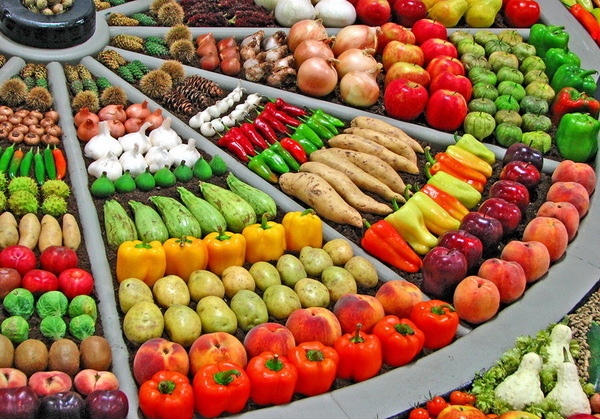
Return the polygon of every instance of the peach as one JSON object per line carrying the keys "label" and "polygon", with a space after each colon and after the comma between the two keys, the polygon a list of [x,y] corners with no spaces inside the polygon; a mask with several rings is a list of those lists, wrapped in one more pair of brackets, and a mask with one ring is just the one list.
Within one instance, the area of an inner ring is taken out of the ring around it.
{"label": "peach", "polygon": [[187,375],[189,371],[189,367],[190,363],[188,354],[183,346],[179,344],[163,338],[153,338],[143,343],[138,349],[134,357],[133,366],[134,377],[139,385],[151,378],[154,373],[163,370],[180,372]]}
{"label": "peach", "polygon": [[241,341],[233,335],[226,332],[215,332],[202,335],[195,340],[189,350],[190,370],[192,376],[195,375],[199,368],[206,364],[227,361],[233,362],[245,368],[247,364],[247,353]]}
{"label": "peach", "polygon": [[519,298],[525,290],[527,282],[524,270],[520,264],[516,262],[503,260],[498,258],[492,258],[484,261],[480,267],[477,276],[490,280],[496,285],[500,294],[500,302],[504,304],[508,304],[513,302]]}
{"label": "peach", "polygon": [[495,316],[498,311],[500,304],[500,293],[497,287],[492,281],[473,275],[471,275],[462,280],[457,286],[454,293],[453,302],[454,307],[460,318],[470,323],[477,324],[485,322]]}
{"label": "peach", "polygon": [[395,315],[401,318],[408,318],[414,305],[423,300],[423,295],[419,287],[412,283],[404,280],[391,280],[383,284],[376,293],[375,296],[382,304],[386,315]]}
{"label": "peach", "polygon": [[576,182],[584,186],[590,196],[595,191],[596,175],[594,169],[589,165],[585,163],[581,163],[570,160],[565,160],[558,164],[551,177],[553,183],[569,181]]}
{"label": "peach", "polygon": [[25,386],[27,385],[27,376],[21,371],[17,369],[13,368],[0,368],[0,389],[7,388],[13,388]]}
{"label": "peach", "polygon": [[93,391],[98,390],[119,390],[119,382],[116,376],[111,371],[99,371],[92,369],[85,369],[78,372],[73,379],[73,383],[77,391],[81,394],[87,396]]}
{"label": "peach", "polygon": [[526,226],[522,238],[523,241],[538,241],[542,243],[547,247],[550,257],[550,261],[553,262],[561,258],[565,252],[569,241],[566,228],[560,220],[550,217],[534,217]]}
{"label": "peach", "polygon": [[265,351],[270,351],[282,356],[287,356],[287,352],[296,345],[294,336],[290,330],[285,326],[274,322],[268,322],[253,327],[248,331],[244,339],[243,344],[249,358],[256,356]]}
{"label": "peach", "polygon": [[356,325],[360,323],[362,326],[361,330],[366,333],[370,333],[375,324],[385,316],[385,312],[383,306],[379,300],[373,296],[360,294],[349,293],[342,296],[334,305],[333,312],[339,320],[343,333],[350,333],[356,330]]}
{"label": "peach", "polygon": [[574,205],[577,209],[579,213],[579,217],[582,218],[586,215],[589,209],[590,202],[589,195],[585,187],[578,183],[574,182],[556,182],[551,185],[547,193],[546,199],[549,201],[558,202],[568,202]]}
{"label": "peach", "polygon": [[68,391],[72,388],[72,378],[67,374],[60,371],[40,371],[32,374],[29,379],[28,384],[40,398],[51,394]]}
{"label": "peach", "polygon": [[528,283],[534,282],[540,278],[548,271],[550,264],[550,257],[549,252],[545,245],[538,241],[523,241],[513,240],[506,244],[501,253],[500,259],[516,262],[520,264],[524,271]]}
{"label": "peach", "polygon": [[559,219],[564,224],[568,234],[569,241],[572,241],[578,230],[580,221],[579,217],[579,213],[576,207],[572,204],[568,202],[560,202],[546,201],[539,208],[536,215],[550,217]]}
{"label": "peach", "polygon": [[296,344],[312,341],[318,341],[328,346],[333,346],[335,340],[342,335],[341,326],[338,319],[333,312],[326,308],[320,307],[310,307],[303,309],[298,309],[291,313],[286,322],[286,327],[291,331],[294,336]]}
{"label": "peach", "polygon": [[485,419],[486,415],[480,410],[470,405],[449,405],[440,412],[437,417],[439,419]]}

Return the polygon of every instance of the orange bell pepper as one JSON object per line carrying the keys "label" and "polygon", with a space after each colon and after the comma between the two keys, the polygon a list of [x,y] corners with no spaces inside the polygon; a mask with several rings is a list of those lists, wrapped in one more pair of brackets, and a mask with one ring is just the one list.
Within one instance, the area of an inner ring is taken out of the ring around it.
{"label": "orange bell pepper", "polygon": [[248,363],[246,371],[250,379],[251,387],[250,396],[255,403],[261,405],[273,404],[275,405],[284,404],[290,402],[294,392],[298,374],[295,366],[285,357],[269,351],[266,351],[252,358]]}
{"label": "orange bell pepper", "polygon": [[324,393],[330,389],[336,377],[337,368],[339,361],[339,356],[333,348],[325,345],[317,340],[310,342],[304,342],[288,350],[287,356],[290,362],[295,365],[298,371],[298,377],[295,389],[296,393],[312,396]]}
{"label": "orange bell pepper", "polygon": [[398,367],[406,364],[413,360],[416,355],[420,353],[424,345],[425,335],[411,320],[405,318],[401,319],[394,315],[388,315],[378,322],[373,329],[373,333],[379,337],[382,343],[383,355],[383,360],[385,364],[395,367]]}
{"label": "orange bell pepper", "polygon": [[262,215],[261,223],[258,223],[246,226],[241,233],[246,238],[246,253],[245,257],[246,261],[252,264],[259,261],[266,261],[277,260],[286,251],[286,233],[282,224],[272,221],[268,221],[269,214],[266,213]]}
{"label": "orange bell pepper", "polygon": [[208,270],[217,275],[221,275],[226,268],[232,266],[243,266],[245,261],[246,245],[246,239],[242,234],[225,231],[219,228],[218,232],[209,233],[203,240],[206,245],[208,253]]}
{"label": "orange bell pepper", "polygon": [[172,418],[191,419],[194,414],[194,400],[192,387],[187,376],[179,372],[171,371],[159,371],[153,375],[151,379],[143,383],[139,391],[139,405],[146,418],[153,419],[163,419]]}
{"label": "orange bell pepper", "polygon": [[303,247],[308,246],[321,249],[323,242],[322,220],[318,217],[313,209],[308,209],[303,211],[290,212],[286,213],[282,220],[282,224],[285,230],[286,238],[286,246],[288,250],[295,251],[300,251]]}
{"label": "orange bell pepper", "polygon": [[116,272],[118,283],[128,278],[137,278],[143,281],[151,288],[156,281],[165,275],[166,265],[166,256],[165,251],[160,241],[143,242],[139,240],[122,242],[117,251]]}
{"label": "orange bell pepper", "polygon": [[165,275],[169,275],[173,274],[179,276],[187,282],[191,273],[197,270],[203,270],[207,267],[208,261],[208,252],[206,244],[203,240],[189,236],[185,236],[181,238],[170,238],[162,244],[165,251],[166,259],[166,264]]}
{"label": "orange bell pepper", "polygon": [[351,379],[357,382],[364,381],[376,375],[379,371],[383,363],[382,347],[380,339],[375,334],[367,334],[359,330],[363,326],[359,323],[356,328],[355,332],[345,334],[335,340],[334,349],[338,352],[340,359],[337,372],[337,377],[344,379]]}
{"label": "orange bell pepper", "polygon": [[204,417],[213,418],[218,416],[225,412],[232,414],[240,412],[245,406],[249,398],[250,392],[250,382],[248,376],[242,367],[235,363],[227,361],[223,361],[216,363],[209,363],[202,366],[196,373],[193,380],[193,384],[195,404],[195,409]]}

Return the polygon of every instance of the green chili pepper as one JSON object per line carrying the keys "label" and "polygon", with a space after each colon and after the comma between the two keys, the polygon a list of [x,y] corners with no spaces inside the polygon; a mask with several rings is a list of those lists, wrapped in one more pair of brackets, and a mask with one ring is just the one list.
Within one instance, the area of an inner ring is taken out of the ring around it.
{"label": "green chili pepper", "polygon": [[52,149],[50,149],[49,144],[44,151],[43,153],[44,163],[46,171],[48,178],[52,180],[57,178],[56,177],[56,168],[53,154],[52,153]]}
{"label": "green chili pepper", "polygon": [[561,65],[566,64],[578,66],[582,65],[581,64],[581,60],[579,56],[573,52],[567,49],[559,48],[550,48],[547,52],[544,61],[546,65],[545,73],[551,81],[556,71]]}
{"label": "green chili pepper", "polygon": [[335,125],[330,122],[326,118],[321,115],[317,114],[312,114],[308,119],[310,126],[310,122],[316,123],[319,124],[329,131],[333,136],[338,134],[338,131]]}
{"label": "green chili pepper", "polygon": [[19,172],[20,176],[29,176],[33,160],[33,158],[34,154],[32,149],[30,149],[24,156],[20,166]]}
{"label": "green chili pepper", "polygon": [[346,124],[341,120],[325,112],[321,109],[316,109],[318,110],[312,110],[314,115],[315,114],[319,115],[326,119],[335,126],[338,127],[345,127]]}
{"label": "green chili pepper", "polygon": [[261,154],[250,157],[248,165],[248,168],[261,177],[271,183],[277,183],[278,179],[271,169],[267,164],[263,156]]}
{"label": "green chili pepper", "polygon": [[595,7],[593,2],[591,1],[593,0],[576,0],[576,4],[577,3],[584,7],[583,8],[589,12],[591,12]]}
{"label": "green chili pepper", "polygon": [[303,149],[307,156],[310,156],[311,153],[318,150],[318,149],[311,141],[304,137],[300,137],[293,140],[297,141]]}
{"label": "green chili pepper", "polygon": [[6,148],[6,149],[0,158],[0,172],[6,173],[8,170],[13,155],[15,151],[14,145],[13,143],[10,147]]}
{"label": "green chili pepper", "polygon": [[290,171],[289,167],[286,163],[282,156],[277,153],[273,150],[269,148],[267,148],[260,153],[266,163],[270,169],[277,173],[281,174],[286,173]]}
{"label": "green chili pepper", "polygon": [[289,169],[294,171],[298,171],[300,167],[299,162],[295,160],[295,158],[286,150],[283,147],[279,142],[277,142],[268,147],[282,157]]}
{"label": "green chili pepper", "polygon": [[561,119],[556,132],[555,137],[556,145],[560,153],[564,158],[578,162],[584,162],[590,159],[597,153],[598,147],[598,135],[600,131],[600,121],[587,114],[577,112],[565,114]]}
{"label": "green chili pepper", "polygon": [[594,96],[595,92],[597,88],[597,84],[593,75],[597,74],[598,70],[586,70],[574,65],[564,64],[557,69],[553,76],[550,84],[555,92],[559,92],[563,87],[572,87],[581,92],[585,93],[589,96]]}
{"label": "green chili pepper", "polygon": [[41,185],[45,182],[46,177],[45,172],[45,168],[43,155],[40,153],[39,146],[34,155],[34,172],[35,178],[38,184]]}
{"label": "green chili pepper", "polygon": [[538,23],[531,26],[528,41],[528,43],[536,47],[536,55],[542,58],[544,58],[548,50],[555,47],[562,48],[567,48],[569,40],[569,33],[564,30],[564,26],[560,26],[546,25]]}
{"label": "green chili pepper", "polygon": [[310,141],[317,149],[322,148],[324,144],[321,138],[310,126],[305,123],[301,123],[298,127],[297,126],[293,134],[289,137],[297,141],[301,139],[306,139]]}
{"label": "green chili pepper", "polygon": [[14,152],[9,165],[8,172],[8,177],[11,179],[17,176],[19,172],[19,168],[23,159],[24,155],[23,150],[19,149]]}

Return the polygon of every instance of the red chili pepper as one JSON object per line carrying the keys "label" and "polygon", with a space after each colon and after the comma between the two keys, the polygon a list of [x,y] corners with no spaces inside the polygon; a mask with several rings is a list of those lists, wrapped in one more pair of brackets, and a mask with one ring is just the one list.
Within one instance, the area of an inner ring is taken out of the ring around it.
{"label": "red chili pepper", "polygon": [[306,153],[303,147],[296,141],[288,137],[286,137],[279,141],[283,148],[289,152],[294,158],[297,161],[301,164],[307,162],[308,158]]}
{"label": "red chili pepper", "polygon": [[264,150],[270,146],[265,140],[256,130],[253,124],[246,122],[239,127],[253,145],[260,148]]}
{"label": "red chili pepper", "polygon": [[413,360],[416,355],[419,354],[423,347],[425,339],[425,334],[410,320],[405,318],[401,319],[394,315],[388,315],[378,322],[373,329],[373,334],[379,337],[382,343],[383,353],[383,359],[386,364],[395,367],[401,366],[406,364]]}
{"label": "red chili pepper", "polygon": [[231,152],[242,161],[247,162],[250,160],[245,149],[242,145],[235,141],[231,140],[231,137],[226,137],[224,134],[217,143],[219,146],[224,147]]}
{"label": "red chili pepper", "polygon": [[63,179],[66,175],[67,165],[65,157],[61,150],[55,146],[52,151],[52,154],[54,158],[56,170],[56,179]]}
{"label": "red chili pepper", "polygon": [[278,140],[278,136],[271,126],[259,115],[259,116],[255,118],[253,124],[257,130],[260,132],[263,137],[267,141],[272,144]]}
{"label": "red chili pepper", "polygon": [[296,127],[302,123],[295,118],[292,117],[283,111],[276,108],[274,102],[270,102],[265,105],[263,112],[268,113],[277,119],[284,124],[287,124]]}
{"label": "red chili pepper", "polygon": [[267,123],[271,126],[271,128],[277,132],[282,133],[286,133],[287,135],[287,127],[280,121],[270,113],[268,112],[263,111],[259,116],[261,118]]}
{"label": "red chili pepper", "polygon": [[425,340],[424,347],[428,349],[437,349],[448,345],[454,337],[458,328],[459,322],[459,317],[453,306],[446,302],[439,300],[428,300],[416,304],[411,311],[410,318],[425,334]]}
{"label": "red chili pepper", "polygon": [[275,108],[281,110],[294,117],[306,115],[306,111],[300,108],[287,103],[283,99],[279,98],[278,97],[274,103],[275,107]]}
{"label": "red chili pepper", "polygon": [[233,127],[228,130],[227,134],[230,134],[235,142],[238,142],[246,151],[248,155],[252,156],[257,154],[252,143],[244,133],[239,127]]}
{"label": "red chili pepper", "polygon": [[568,8],[570,12],[588,32],[594,41],[599,42],[600,40],[600,23],[596,19],[594,15],[587,10],[579,3],[575,3],[575,4]]}

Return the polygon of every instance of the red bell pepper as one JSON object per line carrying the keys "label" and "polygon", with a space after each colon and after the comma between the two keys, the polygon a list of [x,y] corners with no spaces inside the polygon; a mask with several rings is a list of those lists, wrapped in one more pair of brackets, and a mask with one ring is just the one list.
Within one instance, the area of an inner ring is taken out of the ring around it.
{"label": "red bell pepper", "polygon": [[425,338],[424,347],[428,349],[437,349],[448,345],[454,337],[458,328],[459,322],[459,317],[453,306],[446,302],[439,300],[428,300],[416,304],[411,311],[410,320],[420,329],[425,333]]}
{"label": "red bell pepper", "polygon": [[379,372],[383,363],[382,346],[379,337],[373,334],[367,334],[359,330],[363,326],[359,323],[356,328],[355,332],[345,334],[338,338],[334,343],[334,348],[338,353],[340,360],[337,372],[337,377],[344,379],[351,379],[357,382],[363,381],[373,377]]}
{"label": "red bell pepper", "polygon": [[285,357],[269,351],[266,351],[252,358],[248,363],[246,370],[250,380],[251,386],[250,396],[255,403],[261,405],[273,404],[275,405],[284,404],[290,402],[295,390],[298,374],[296,367]]}
{"label": "red bell pepper", "polygon": [[487,182],[487,178],[481,173],[466,165],[450,155],[446,153],[437,153],[434,159],[429,152],[430,148],[426,146],[425,151],[425,155],[428,162],[425,166],[426,175],[429,177],[440,171],[445,172],[473,186],[478,192],[482,192]]}
{"label": "red bell pepper", "polygon": [[587,95],[586,93],[580,92],[575,88],[567,86],[561,89],[556,96],[551,107],[551,120],[554,125],[558,125],[562,117],[567,113],[575,113],[573,112],[587,113],[597,119],[600,113],[600,102],[596,99]]}
{"label": "red bell pepper", "polygon": [[258,132],[262,135],[265,140],[272,144],[278,140],[278,136],[272,127],[259,115],[254,119],[253,124]]}
{"label": "red bell pepper", "polygon": [[265,140],[256,130],[255,126],[251,123],[245,122],[239,127],[253,145],[260,148],[264,150],[264,149],[268,148],[269,144]]}
{"label": "red bell pepper", "polygon": [[227,361],[205,364],[197,371],[193,381],[193,386],[195,409],[204,417],[216,417],[225,412],[232,414],[240,412],[245,406],[249,398],[250,392],[250,381],[248,376],[242,367],[235,363]]}
{"label": "red bell pepper", "polygon": [[302,116],[306,115],[306,111],[300,108],[287,103],[283,99],[279,98],[277,98],[274,103],[276,109],[278,109],[283,111],[287,113],[287,114],[295,117]]}
{"label": "red bell pepper", "polygon": [[286,137],[279,141],[283,148],[289,152],[293,156],[295,160],[301,164],[307,162],[308,158],[306,153],[302,145],[296,141],[288,137]]}
{"label": "red bell pepper", "polygon": [[454,218],[461,222],[465,215],[469,213],[469,209],[462,204],[458,199],[449,193],[445,192],[433,185],[429,184],[425,184],[420,190],[434,200],[439,205],[443,208]]}
{"label": "red bell pepper", "polygon": [[365,250],[379,259],[395,267],[404,271],[413,273],[419,271],[422,265],[422,260],[406,242],[404,239],[390,223],[384,220],[381,220],[372,225],[365,221],[364,222],[367,228],[361,241],[361,245]]}
{"label": "red bell pepper", "polygon": [[424,345],[425,335],[411,320],[405,318],[401,319],[394,315],[388,315],[378,322],[373,329],[373,334],[379,337],[382,343],[383,357],[383,362],[388,365],[395,367],[401,366],[406,364],[413,360],[416,355],[420,353]]}
{"label": "red bell pepper", "polygon": [[290,362],[296,366],[298,373],[298,378],[296,383],[295,392],[309,396],[312,396],[324,393],[330,389],[336,377],[339,356],[333,348],[325,345],[317,340],[310,342],[303,342],[288,351],[287,356]]}
{"label": "red bell pepper", "polygon": [[179,372],[171,371],[159,371],[154,374],[151,379],[143,383],[139,390],[139,404],[140,408],[146,417],[150,419],[164,419],[177,417],[183,419],[192,418],[194,414],[194,395],[192,387],[187,376]]}
{"label": "red bell pepper", "polygon": [[295,118],[289,115],[284,111],[276,108],[275,104],[272,102],[270,102],[265,105],[263,112],[266,112],[284,124],[290,125],[296,128],[301,122]]}

